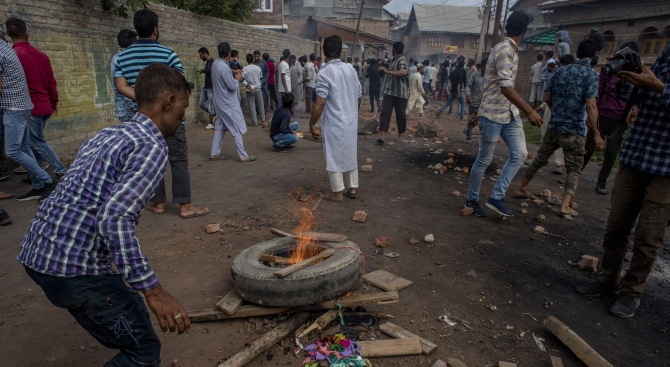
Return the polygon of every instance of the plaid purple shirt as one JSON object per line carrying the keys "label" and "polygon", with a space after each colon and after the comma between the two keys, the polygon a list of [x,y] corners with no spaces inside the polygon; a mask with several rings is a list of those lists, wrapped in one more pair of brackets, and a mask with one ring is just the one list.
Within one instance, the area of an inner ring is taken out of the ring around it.
{"label": "plaid purple shirt", "polygon": [[18,261],[39,273],[66,278],[87,275],[102,275],[115,273],[114,264],[128,283],[135,289],[141,291],[149,290],[157,285],[158,281],[141,250],[135,231],[141,211],[161,180],[167,163],[167,146],[161,133],[151,120],[141,113],[137,113],[131,122],[104,129],[89,140],[82,146],[67,173],[52,194],[42,203],[21,244]]}
{"label": "plaid purple shirt", "polygon": [[662,176],[670,176],[670,47],[669,45],[651,68],[659,80],[666,84],[662,93],[645,90],[640,91],[638,116],[632,127],[624,144],[621,149],[620,156],[621,163],[629,167],[645,172]]}

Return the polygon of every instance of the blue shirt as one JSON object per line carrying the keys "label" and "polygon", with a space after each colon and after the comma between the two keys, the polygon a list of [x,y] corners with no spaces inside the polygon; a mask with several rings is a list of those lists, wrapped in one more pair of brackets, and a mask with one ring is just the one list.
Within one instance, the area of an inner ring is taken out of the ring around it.
{"label": "blue shirt", "polygon": [[115,266],[130,285],[141,292],[157,286],[158,281],[141,250],[135,231],[141,212],[162,178],[167,162],[168,148],[162,135],[151,119],[138,112],[133,119],[133,123],[126,123],[104,129],[82,145],[69,170],[53,192],[40,206],[20,246],[18,261],[39,273],[66,278],[87,275],[102,275],[116,273]]}
{"label": "blue shirt", "polygon": [[598,75],[590,68],[588,59],[581,59],[570,65],[559,67],[549,84],[548,92],[552,93],[551,106],[551,118],[548,124],[548,129],[564,134],[578,134],[584,136],[586,135],[586,127],[584,118],[586,111],[586,100],[594,98],[597,98],[598,86]]}
{"label": "blue shirt", "polygon": [[432,68],[429,66],[425,66],[424,69],[423,79],[423,83],[430,83],[431,78],[432,80],[431,74],[432,76]]}
{"label": "blue shirt", "polygon": [[125,77],[128,84],[134,88],[137,76],[142,69],[152,63],[159,63],[167,65],[178,70],[184,75],[184,71],[180,59],[174,51],[167,47],[159,44],[155,40],[139,39],[119,55],[116,61],[114,78]]}
{"label": "blue shirt", "polygon": [[668,46],[650,69],[665,86],[661,93],[655,91],[641,90],[639,96],[639,113],[620,152],[620,162],[629,167],[645,172],[662,176],[670,176],[670,46]]}

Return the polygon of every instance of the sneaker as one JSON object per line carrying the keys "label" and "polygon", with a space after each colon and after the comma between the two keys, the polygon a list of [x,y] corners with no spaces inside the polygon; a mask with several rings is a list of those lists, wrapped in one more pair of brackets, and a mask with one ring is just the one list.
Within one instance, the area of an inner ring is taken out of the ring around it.
{"label": "sneaker", "polygon": [[30,185],[32,184],[32,180],[28,177],[24,177],[26,178],[22,178],[20,181],[23,183]]}
{"label": "sneaker", "polygon": [[285,148],[277,146],[278,145],[274,144],[272,145],[275,151],[278,152],[282,153],[286,153],[288,151]]}
{"label": "sneaker", "polygon": [[599,181],[596,186],[596,192],[602,195],[607,195],[608,193],[606,186],[606,181]]}
{"label": "sneaker", "polygon": [[472,208],[473,210],[473,215],[476,216],[481,217],[485,217],[485,213],[483,209],[480,205],[478,201],[466,201],[465,206],[465,207]]}
{"label": "sneaker", "polygon": [[208,130],[214,129],[214,125],[210,123],[204,128]]}
{"label": "sneaker", "polygon": [[620,295],[610,308],[609,312],[614,316],[622,318],[626,318],[633,317],[637,308],[639,307],[640,303],[640,297],[627,294],[624,293]]}
{"label": "sneaker", "polygon": [[23,166],[19,166],[13,170],[13,173],[18,174],[23,174],[27,173],[27,171]]}
{"label": "sneaker", "polygon": [[3,226],[8,225],[12,223],[12,221],[9,215],[5,211],[1,211],[3,212],[0,212],[0,226]]}
{"label": "sneaker", "polygon": [[19,201],[40,200],[44,194],[45,189],[43,188],[41,189],[32,189],[25,194],[16,197],[16,200]]}
{"label": "sneaker", "polygon": [[490,209],[494,210],[497,213],[502,216],[509,217],[513,217],[513,214],[506,207],[503,201],[504,200],[497,200],[490,198],[486,201],[486,206]]}
{"label": "sneaker", "polygon": [[620,285],[612,285],[604,283],[599,280],[596,280],[591,282],[580,285],[576,289],[577,293],[581,295],[592,297],[597,297],[602,295],[613,294],[617,294],[620,288]]}
{"label": "sneaker", "polygon": [[436,110],[435,114],[435,118],[439,118],[440,116],[440,112],[437,112]]}

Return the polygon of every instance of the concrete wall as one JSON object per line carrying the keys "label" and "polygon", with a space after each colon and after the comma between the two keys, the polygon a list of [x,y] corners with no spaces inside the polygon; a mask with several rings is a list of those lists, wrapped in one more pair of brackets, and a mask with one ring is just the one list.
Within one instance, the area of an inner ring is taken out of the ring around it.
{"label": "concrete wall", "polygon": [[[45,131],[47,137],[64,160],[70,158],[83,142],[102,128],[118,123],[114,111],[114,100],[109,62],[117,49],[116,35],[121,28],[132,28],[132,13],[127,20],[103,11],[99,0],[11,0],[0,2],[0,23],[13,15],[28,22],[31,43],[42,50],[50,57],[58,85],[59,97],[59,115],[50,120]],[[150,8],[159,14],[160,42],[176,51],[182,60],[187,79],[195,85],[187,115],[187,122],[207,117],[197,106],[204,79],[196,71],[203,65],[197,54],[198,47],[206,46],[215,57],[217,44],[222,41],[229,41],[232,47],[239,50],[242,57],[256,49],[277,55],[285,48],[289,48],[296,54],[308,54],[314,51],[314,42],[280,33],[261,30],[240,24],[150,3]]]}

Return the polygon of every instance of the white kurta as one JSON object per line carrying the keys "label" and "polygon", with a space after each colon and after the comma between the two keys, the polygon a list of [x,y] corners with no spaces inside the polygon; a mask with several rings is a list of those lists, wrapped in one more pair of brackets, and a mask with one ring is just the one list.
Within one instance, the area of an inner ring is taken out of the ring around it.
{"label": "white kurta", "polygon": [[327,170],[333,172],[348,172],[357,169],[358,102],[362,92],[362,88],[355,70],[350,66],[338,59],[327,62],[319,71],[316,82],[316,92],[318,97],[327,98],[321,118],[321,129]]}
{"label": "white kurta", "polygon": [[230,131],[233,136],[244,135],[247,131],[246,123],[241,108],[240,102],[238,98],[239,82],[235,79],[227,61],[218,58],[213,63],[211,72],[213,85],[213,101],[216,111],[216,119],[215,130]]}

